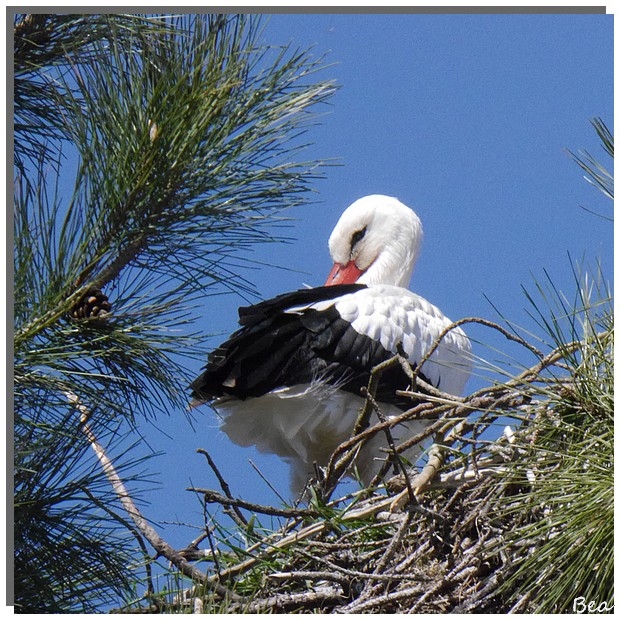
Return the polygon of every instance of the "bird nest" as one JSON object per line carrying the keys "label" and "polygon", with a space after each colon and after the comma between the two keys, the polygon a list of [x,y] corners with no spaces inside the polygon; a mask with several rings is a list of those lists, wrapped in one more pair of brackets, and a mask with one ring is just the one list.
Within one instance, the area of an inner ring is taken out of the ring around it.
{"label": "bird nest", "polygon": [[[530,552],[528,547],[506,549],[505,538],[517,522],[536,517],[534,508],[530,514],[499,515],[496,507],[528,492],[528,476],[506,476],[507,465],[523,455],[523,444],[531,441],[533,424],[524,426],[517,435],[506,427],[502,436],[494,441],[484,440],[484,433],[508,412],[523,411],[529,399],[518,391],[498,387],[456,402],[437,396],[430,408],[427,400],[419,405],[426,416],[436,418],[430,427],[436,439],[419,472],[404,471],[371,490],[367,489],[335,500],[331,497],[346,458],[356,444],[355,438],[339,448],[321,477],[309,490],[311,499],[305,507],[283,509],[254,505],[232,497],[224,482],[224,493],[198,488],[191,489],[201,494],[206,505],[218,505],[232,517],[249,542],[243,551],[223,551],[214,544],[202,557],[212,564],[204,582],[185,592],[184,601],[199,609],[214,608],[227,613],[427,613],[531,611],[527,599],[502,589],[517,556]],[[285,519],[280,529],[267,535],[262,534],[254,521],[262,514]],[[364,438],[387,429],[386,421],[358,433]],[[416,406],[403,417],[415,415]]]}
{"label": "bird nest", "polygon": [[[613,402],[610,410],[607,397],[584,399],[583,389],[592,390],[592,384],[579,381],[577,374],[544,371],[568,368],[564,361],[582,346],[576,341],[539,358],[538,363],[510,381],[480,390],[464,398],[454,398],[425,385],[409,394],[412,406],[397,419],[383,420],[369,384],[366,404],[351,439],[340,446],[307,489],[305,504],[282,507],[255,505],[235,497],[206,450],[201,450],[220,482],[221,492],[203,488],[189,489],[203,499],[206,519],[203,533],[182,551],[171,549],[146,522],[135,505],[126,506],[143,535],[191,584],[180,592],[161,594],[149,585],[149,606],[138,611],[187,610],[227,613],[530,613],[543,609],[558,612],[574,611],[575,601],[592,601],[586,595],[606,597],[596,610],[613,611]],[[369,487],[338,497],[342,479],[350,473],[358,446],[378,432],[387,434],[389,449],[383,474]],[[400,445],[393,445],[390,430],[395,424],[414,418],[429,420],[428,430]],[[412,443],[432,436],[433,443],[418,469],[405,467],[398,455]],[[129,502],[125,488],[113,481],[117,493]],[[380,422],[368,427],[371,412],[375,412]],[[570,510],[577,519],[568,527]],[[222,526],[223,512],[231,525]],[[395,465],[397,475],[387,475]],[[542,579],[549,591],[539,588]],[[397,355],[391,363],[403,362]]]}

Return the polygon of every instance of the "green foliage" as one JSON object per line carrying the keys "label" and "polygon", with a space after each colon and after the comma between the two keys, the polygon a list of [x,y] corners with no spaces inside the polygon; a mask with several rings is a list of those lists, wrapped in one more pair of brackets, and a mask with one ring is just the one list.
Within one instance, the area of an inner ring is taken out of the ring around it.
{"label": "green foliage", "polygon": [[[104,605],[111,605],[133,588],[134,578],[128,568],[140,554],[131,528],[115,515],[119,510],[118,503],[105,476],[97,464],[84,458],[87,445],[75,423],[74,413],[68,413],[65,420],[38,426],[27,420],[16,420],[14,523],[15,555],[15,604],[17,613],[60,613],[65,612],[94,613]],[[123,460],[128,481],[139,479],[132,471],[138,463],[120,453],[114,455]],[[67,430],[62,436],[58,430],[62,422]]]}
{"label": "green foliage", "polygon": [[[252,290],[251,284],[234,273],[240,252],[256,243],[277,241],[270,231],[284,208],[305,202],[310,183],[317,178],[321,162],[300,162],[304,131],[316,118],[310,109],[328,98],[334,87],[315,78],[324,63],[305,52],[260,47],[260,21],[257,16],[229,15],[142,16],[141,15],[16,15],[14,21],[15,102],[14,284],[15,288],[14,393],[16,604],[21,611],[92,611],[112,597],[131,592],[144,549],[131,524],[121,516],[103,472],[93,462],[80,423],[80,413],[99,440],[119,449],[114,461],[126,481],[143,482],[145,477],[134,473],[130,450],[118,443],[141,418],[186,406],[185,375],[177,353],[183,349],[186,359],[202,354],[202,337],[192,333],[196,300],[219,290]],[[73,318],[75,308],[96,292],[112,305],[110,314]]]}
{"label": "green foliage", "polygon": [[[507,474],[516,481],[530,481],[527,495],[505,498],[496,509],[508,518],[518,515],[530,515],[515,524],[505,536],[506,549],[524,548],[523,541],[530,541],[524,552],[513,557],[515,568],[500,590],[527,599],[530,610],[539,613],[569,613],[585,608],[573,606],[576,599],[610,608],[614,600],[614,341],[613,298],[598,269],[592,278],[589,272],[575,274],[577,292],[574,300],[568,300],[554,287],[549,277],[547,287],[538,284],[538,291],[544,303],[536,302],[534,296],[527,293],[542,326],[558,351],[565,350],[563,372],[547,378],[539,391],[531,395],[535,402],[529,423],[518,444],[521,455]],[[596,181],[596,185],[609,198],[613,198],[613,178],[591,157],[587,166],[578,158],[578,162]],[[595,120],[594,125],[607,153],[613,157],[613,138],[600,120]]]}
{"label": "green foliage", "polygon": [[[613,200],[614,194],[614,183],[613,174],[608,171],[607,167],[601,163],[598,157],[592,155],[587,151],[581,151],[577,154],[571,153],[573,158],[586,174],[586,180],[596,187],[607,197]],[[594,118],[592,123],[601,142],[601,145],[605,153],[613,160],[614,156],[614,152],[613,135],[601,118]]]}
{"label": "green foliage", "polygon": [[64,98],[68,95],[56,78],[69,71],[72,64],[105,62],[108,54],[97,55],[96,43],[108,40],[112,26],[129,41],[142,30],[144,19],[138,16],[108,15],[42,14],[14,14],[14,84],[14,130],[15,134],[14,157],[18,169],[24,172],[30,160],[53,159],[62,141],[69,137],[70,127],[66,114],[67,103]]}

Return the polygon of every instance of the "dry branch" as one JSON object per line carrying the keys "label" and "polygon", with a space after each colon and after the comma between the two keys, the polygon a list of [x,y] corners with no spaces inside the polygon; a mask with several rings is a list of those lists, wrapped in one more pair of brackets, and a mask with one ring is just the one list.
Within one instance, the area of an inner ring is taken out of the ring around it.
{"label": "dry branch", "polygon": [[[207,576],[190,562],[179,552],[160,536],[138,509],[102,445],[98,441],[89,424],[90,412],[75,393],[66,393],[67,398],[80,414],[80,423],[82,431],[88,440],[96,455],[98,460],[123,508],[131,518],[139,532],[151,545],[158,555],[163,556],[179,569],[179,571],[194,581],[201,583],[207,583]],[[214,583],[212,587],[220,596],[226,596],[233,600],[243,600],[240,596],[229,590],[220,584]]]}

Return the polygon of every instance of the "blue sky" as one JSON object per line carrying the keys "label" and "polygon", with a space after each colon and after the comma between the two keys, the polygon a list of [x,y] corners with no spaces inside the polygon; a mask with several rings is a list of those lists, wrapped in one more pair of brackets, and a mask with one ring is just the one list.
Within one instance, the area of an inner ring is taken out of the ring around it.
{"label": "blue sky", "polygon": [[[453,320],[472,315],[499,321],[489,299],[509,320],[541,334],[527,313],[528,305],[520,287],[532,290],[547,270],[555,285],[572,297],[575,287],[568,252],[574,260],[601,261],[605,277],[612,281],[613,224],[582,209],[581,205],[610,217],[612,205],[587,182],[566,151],[586,149],[609,165],[589,120],[600,116],[613,131],[613,16],[607,15],[272,15],[263,34],[264,43],[313,49],[315,57],[327,52],[330,65],[321,77],[335,79],[341,88],[323,110],[322,125],[311,128],[306,137],[315,144],[305,152],[305,158],[337,158],[340,165],[325,169],[326,179],[315,182],[315,203],[290,212],[292,244],[258,246],[248,257],[286,269],[265,266],[247,273],[264,298],[306,285],[322,284],[331,266],[326,241],[342,210],[359,197],[375,192],[395,196],[417,211],[426,230],[422,251],[410,288],[441,308]],[[214,413],[206,406],[197,411],[193,429],[181,411],[142,429],[151,449],[165,453],[150,462],[162,486],[149,495],[148,518],[165,523],[164,538],[181,547],[198,533],[176,524],[202,525],[202,512],[198,501],[183,489],[191,485],[220,489],[198,448],[208,449],[235,494],[252,502],[278,502],[248,462],[250,458],[276,488],[288,490],[288,467],[277,459],[234,446],[218,429]],[[204,331],[222,333],[211,341],[214,347],[236,328],[236,308],[247,303],[233,294],[204,299]],[[498,356],[490,347],[506,350],[520,364],[532,360],[489,330],[474,325],[467,330],[476,342],[476,353],[493,361]],[[487,372],[471,381],[470,390],[481,387],[492,378]]]}

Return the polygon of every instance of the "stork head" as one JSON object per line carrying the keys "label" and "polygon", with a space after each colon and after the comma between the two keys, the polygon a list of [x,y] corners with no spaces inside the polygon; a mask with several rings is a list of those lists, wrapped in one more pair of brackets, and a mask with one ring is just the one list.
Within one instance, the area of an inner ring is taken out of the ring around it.
{"label": "stork head", "polygon": [[329,249],[334,265],[325,284],[330,285],[358,282],[369,285],[376,284],[386,284],[407,287],[417,258],[423,233],[420,220],[414,212],[395,198],[381,195],[371,195],[359,199],[349,206],[341,216],[329,239]]}

